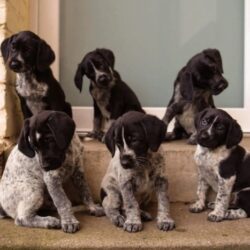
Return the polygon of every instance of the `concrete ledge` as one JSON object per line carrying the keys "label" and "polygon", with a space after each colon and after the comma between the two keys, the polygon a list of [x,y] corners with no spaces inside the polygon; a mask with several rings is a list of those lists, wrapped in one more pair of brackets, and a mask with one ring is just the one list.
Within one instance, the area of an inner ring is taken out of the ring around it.
{"label": "concrete ledge", "polygon": [[[193,146],[186,144],[186,141],[175,141],[170,143],[164,143],[162,146],[165,153],[166,159],[166,167],[167,165],[166,174],[168,175],[169,185],[169,194],[171,202],[189,202],[196,199],[196,195],[197,175],[196,166],[194,162],[193,157],[196,146]],[[84,166],[87,178],[93,194],[96,200],[99,200],[99,195],[100,185],[109,163],[111,156],[105,145],[95,141],[84,142],[85,151],[84,154]],[[250,150],[250,137],[246,134],[241,144],[245,147]]]}
{"label": "concrete ledge", "polygon": [[[9,249],[30,249],[34,250],[46,249],[50,250],[75,249],[132,249],[200,249],[249,249],[250,245],[250,219],[245,219],[234,221],[226,221],[218,223],[214,223],[206,221],[207,212],[199,214],[192,214],[188,212],[188,206],[180,203],[171,204],[172,215],[176,222],[177,227],[174,231],[168,232],[161,232],[156,227],[155,221],[144,223],[144,228],[142,232],[131,234],[123,231],[123,230],[112,225],[109,220],[105,217],[98,218],[89,216],[81,212],[75,214],[81,223],[81,230],[73,235],[63,233],[61,230],[32,229],[15,226],[13,220],[9,219],[0,220],[0,249],[6,250]],[[152,205],[153,214],[155,214],[155,206]]]}

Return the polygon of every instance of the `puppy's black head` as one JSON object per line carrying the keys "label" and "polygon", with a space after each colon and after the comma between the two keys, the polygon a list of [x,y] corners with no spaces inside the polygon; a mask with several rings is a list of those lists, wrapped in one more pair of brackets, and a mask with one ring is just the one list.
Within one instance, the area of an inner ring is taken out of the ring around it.
{"label": "puppy's black head", "polygon": [[194,87],[202,89],[211,91],[212,95],[217,95],[221,93],[226,87],[227,89],[228,84],[227,80],[223,76],[223,70],[222,59],[220,53],[217,49],[207,49],[191,58],[187,64],[181,76],[181,81],[183,76],[184,78],[183,80],[188,89],[192,89]]}
{"label": "puppy's black head", "polygon": [[154,116],[134,111],[130,111],[122,116],[112,124],[105,137],[105,142],[107,146],[113,157],[119,157],[121,165],[125,168],[133,168],[137,166],[147,164],[147,156],[149,149],[154,152],[156,152],[163,141],[165,136],[166,126],[161,120]]}
{"label": "puppy's black head", "polygon": [[99,88],[109,88],[113,86],[114,82],[114,74],[113,74],[115,59],[114,55],[112,51],[107,49],[97,49],[95,50],[90,52],[86,54],[81,63],[79,64],[74,78],[76,87],[81,91],[82,87],[83,77],[85,75]]}
{"label": "puppy's black head", "polygon": [[208,108],[198,114],[195,119],[195,124],[197,131],[197,142],[202,146],[213,149],[218,147],[225,144],[228,149],[238,144],[241,140],[243,135],[240,125],[228,114],[224,110]]}
{"label": "puppy's black head", "polygon": [[60,167],[64,161],[66,155],[66,151],[72,139],[75,130],[75,126],[74,122],[66,113],[57,111],[42,111],[42,112],[30,118],[25,120],[23,128],[19,138],[18,145],[18,149],[25,155],[32,158],[37,154],[40,163],[42,167],[46,171],[56,169]]}
{"label": "puppy's black head", "polygon": [[5,62],[9,67],[12,70],[17,73],[30,71],[35,70],[42,71],[46,70],[55,59],[55,55],[51,48],[44,40],[40,39],[37,35],[32,32],[28,31],[22,31],[7,38],[2,42],[1,47],[1,51]]}

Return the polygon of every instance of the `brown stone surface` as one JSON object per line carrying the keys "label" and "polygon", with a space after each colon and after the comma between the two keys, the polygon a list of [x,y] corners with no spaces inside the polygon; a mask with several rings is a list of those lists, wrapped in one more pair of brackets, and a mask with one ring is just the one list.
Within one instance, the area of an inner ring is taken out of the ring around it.
{"label": "brown stone surface", "polygon": [[[73,235],[64,233],[60,230],[33,229],[15,226],[13,220],[9,219],[0,220],[0,249],[30,249],[34,250],[45,249],[51,250],[58,249],[124,249],[200,249],[250,249],[250,219],[245,219],[234,221],[226,221],[218,223],[214,223],[206,221],[207,212],[199,214],[192,214],[188,212],[188,206],[181,203],[171,204],[172,215],[176,222],[176,230],[169,232],[161,232],[156,227],[155,221],[149,222],[145,222],[143,231],[138,233],[132,234],[123,231],[123,230],[112,225],[109,220],[105,217],[98,218],[89,216],[85,213],[79,211],[76,215],[81,223],[81,230]],[[155,210],[155,206],[151,205],[151,210]]]}
{"label": "brown stone surface", "polygon": [[[167,167],[166,172],[168,176],[169,182],[169,194],[171,201],[176,202],[188,202],[196,199],[196,187],[197,181],[196,166],[193,159],[193,155],[195,150],[195,146],[192,146],[185,143],[185,141],[176,141],[169,143],[164,143],[162,147],[166,155],[166,165]],[[99,197],[100,184],[105,173],[110,160],[111,155],[106,148],[104,144],[94,141],[84,142],[85,153],[84,154],[84,166],[86,174],[94,196],[97,201]],[[245,147],[250,151],[250,137],[246,134],[241,144]]]}

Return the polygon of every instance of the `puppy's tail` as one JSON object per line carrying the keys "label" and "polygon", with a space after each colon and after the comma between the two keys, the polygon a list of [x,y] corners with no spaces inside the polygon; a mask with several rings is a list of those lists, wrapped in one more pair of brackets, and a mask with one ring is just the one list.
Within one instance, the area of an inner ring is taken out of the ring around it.
{"label": "puppy's tail", "polygon": [[82,64],[79,64],[75,74],[74,80],[75,84],[75,86],[79,89],[80,93],[82,89],[83,79],[84,74],[83,69],[81,65]]}

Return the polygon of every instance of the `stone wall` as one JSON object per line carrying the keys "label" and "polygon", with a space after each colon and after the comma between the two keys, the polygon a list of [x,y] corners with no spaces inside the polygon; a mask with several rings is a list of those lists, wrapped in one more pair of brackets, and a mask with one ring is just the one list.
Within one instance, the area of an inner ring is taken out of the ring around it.
{"label": "stone wall", "polygon": [[[0,52],[0,177],[3,170],[6,155],[10,150],[16,138],[19,134],[22,124],[23,118],[22,116],[18,98],[15,91],[15,75],[6,68],[4,64],[3,59]],[[7,37],[19,31],[29,29],[29,10],[30,0],[0,0],[0,43]]]}
{"label": "stone wall", "polygon": [[[0,56],[0,139],[7,138],[12,138],[17,137],[19,133],[22,125],[22,118],[21,111],[18,98],[15,93],[15,76],[11,71],[7,70],[4,64],[2,56]],[[29,8],[30,0],[0,0],[0,43],[7,37],[16,32],[29,29]]]}

